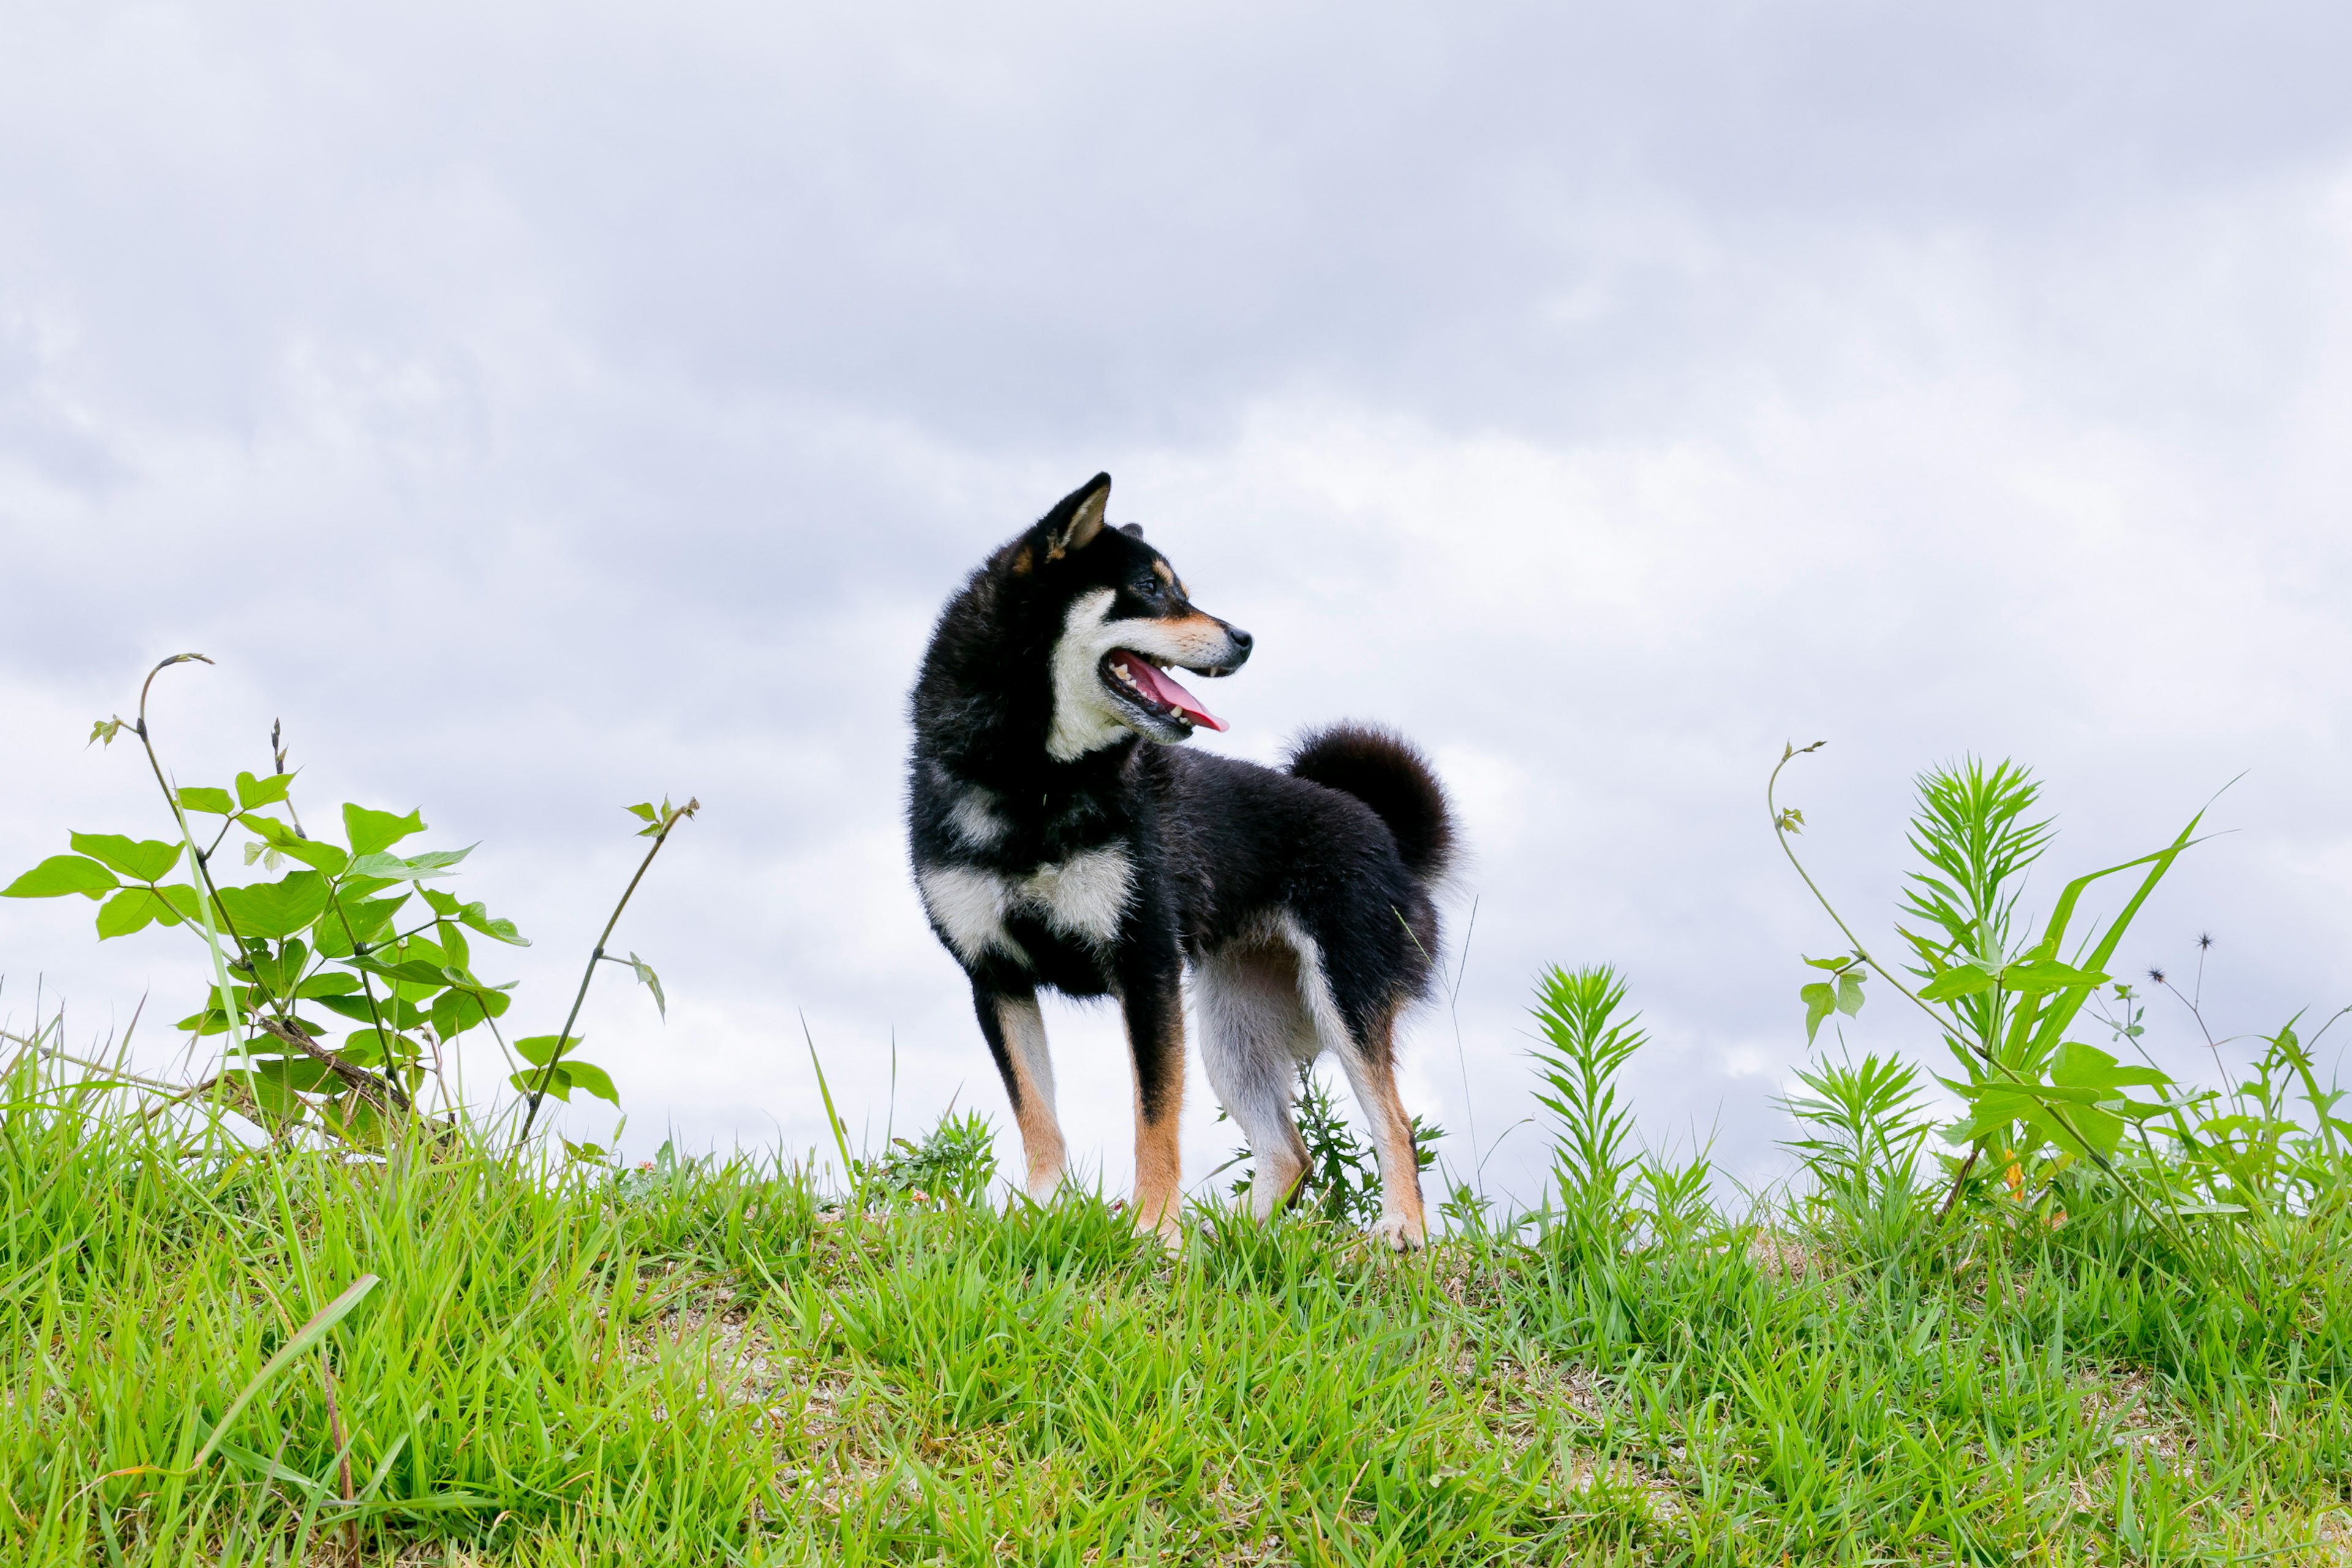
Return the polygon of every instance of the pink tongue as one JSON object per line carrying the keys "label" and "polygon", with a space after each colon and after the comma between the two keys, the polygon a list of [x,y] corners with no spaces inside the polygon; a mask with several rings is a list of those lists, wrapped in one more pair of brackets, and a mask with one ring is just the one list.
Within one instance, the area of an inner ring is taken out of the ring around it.
{"label": "pink tongue", "polygon": [[1139,689],[1148,697],[1175,709],[1193,722],[1221,731],[1228,731],[1226,723],[1207,711],[1189,690],[1148,661],[1136,658],[1124,660],[1125,666],[1134,677]]}

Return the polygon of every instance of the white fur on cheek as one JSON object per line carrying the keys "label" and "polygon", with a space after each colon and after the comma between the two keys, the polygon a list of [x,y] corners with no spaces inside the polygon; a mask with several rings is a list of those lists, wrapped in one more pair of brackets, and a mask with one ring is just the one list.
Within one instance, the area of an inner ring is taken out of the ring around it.
{"label": "white fur on cheek", "polygon": [[1068,762],[1111,742],[1128,729],[1112,699],[1103,688],[1099,672],[1100,659],[1120,642],[1104,623],[1116,594],[1109,588],[1095,588],[1072,602],[1052,655],[1053,719],[1046,749],[1056,761]]}
{"label": "white fur on cheek", "polygon": [[936,867],[922,870],[917,879],[924,906],[961,960],[975,963],[992,947],[1015,951],[1005,931],[1003,919],[1009,893],[1004,879],[992,872],[967,868]]}

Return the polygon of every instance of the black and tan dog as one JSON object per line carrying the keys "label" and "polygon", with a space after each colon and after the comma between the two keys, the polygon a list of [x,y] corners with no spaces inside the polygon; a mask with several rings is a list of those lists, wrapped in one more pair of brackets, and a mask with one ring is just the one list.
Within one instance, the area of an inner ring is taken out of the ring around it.
{"label": "black and tan dog", "polygon": [[1198,727],[1225,728],[1168,670],[1226,676],[1249,657],[1250,636],[1194,607],[1171,566],[1134,525],[1106,527],[1109,476],[1097,476],[997,551],[946,605],[915,685],[908,819],[914,875],[934,930],[969,975],[981,1027],[1003,1079],[1024,1141],[1028,1192],[1042,1200],[1062,1177],[1066,1157],[1037,989],[1121,1002],[1136,1073],[1136,1219],[1172,1239],[1180,1210],[1178,1120],[1184,1075],[1183,970],[1191,963],[1210,1082],[1247,1138],[1260,1174],[1253,1192],[1261,1216],[1288,1197],[1306,1168],[1291,1104],[1298,1064],[1332,1051],[1373,1123],[1384,1196],[1378,1233],[1399,1247],[1418,1245],[1425,1233],[1416,1161],[1393,1079],[1393,1032],[1400,1013],[1425,991],[1439,938],[1430,889],[1447,863],[1453,833],[1444,792],[1421,755],[1393,734],[1353,725],[1327,729],[1298,746],[1285,771],[1175,747]]}

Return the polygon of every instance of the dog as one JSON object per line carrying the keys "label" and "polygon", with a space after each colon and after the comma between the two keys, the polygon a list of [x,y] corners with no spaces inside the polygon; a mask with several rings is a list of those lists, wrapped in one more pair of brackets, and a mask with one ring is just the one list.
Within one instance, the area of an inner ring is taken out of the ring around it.
{"label": "dog", "polygon": [[976,569],[940,614],[912,692],[908,822],[913,877],[932,929],[968,976],[980,1027],[1001,1075],[1023,1140],[1027,1193],[1044,1202],[1063,1179],[1066,1155],[1038,990],[1119,1001],[1134,1064],[1137,1225],[1180,1240],[1178,1123],[1184,1078],[1183,976],[1190,964],[1208,1078],[1256,1162],[1251,1206],[1264,1219],[1292,1196],[1307,1166],[1292,1107],[1300,1066],[1327,1051],[1338,1057],[1374,1131],[1383,1205],[1374,1234],[1402,1250],[1426,1238],[1416,1151],[1394,1081],[1398,1016],[1427,993],[1441,934],[1432,893],[1453,857],[1456,835],[1444,791],[1423,756],[1394,733],[1349,723],[1308,735],[1279,770],[1180,746],[1200,728],[1226,729],[1170,671],[1227,677],[1250,658],[1251,636],[1192,605],[1181,578],[1136,524],[1107,526],[1109,475],[1085,483]]}

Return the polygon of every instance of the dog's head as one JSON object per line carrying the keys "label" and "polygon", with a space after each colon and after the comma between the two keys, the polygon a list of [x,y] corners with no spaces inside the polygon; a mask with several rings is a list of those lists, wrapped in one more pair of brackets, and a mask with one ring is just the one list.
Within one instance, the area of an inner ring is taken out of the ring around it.
{"label": "dog's head", "polygon": [[1177,667],[1204,677],[1227,676],[1247,659],[1253,642],[1248,634],[1195,607],[1168,560],[1143,540],[1139,525],[1107,526],[1110,476],[1102,473],[1064,499],[1035,525],[1001,549],[989,564],[1002,603],[1045,621],[1052,705],[1046,750],[1065,763],[1132,732],[1163,743],[1181,742],[1201,724],[1222,731],[1226,726],[1166,671]]}

